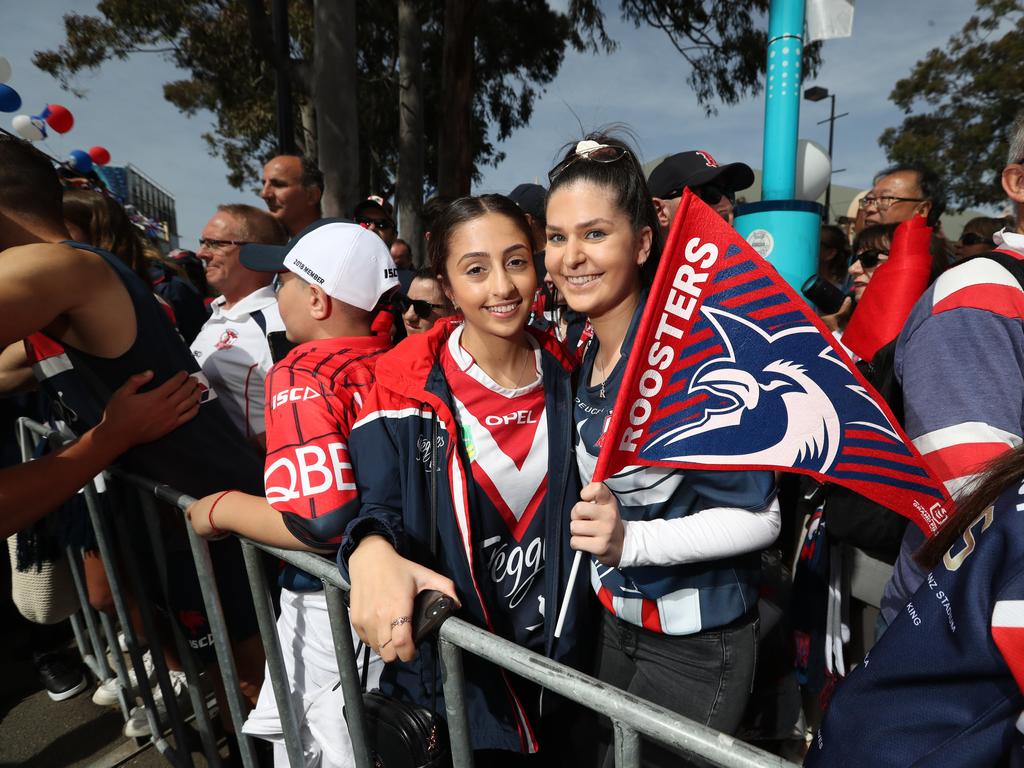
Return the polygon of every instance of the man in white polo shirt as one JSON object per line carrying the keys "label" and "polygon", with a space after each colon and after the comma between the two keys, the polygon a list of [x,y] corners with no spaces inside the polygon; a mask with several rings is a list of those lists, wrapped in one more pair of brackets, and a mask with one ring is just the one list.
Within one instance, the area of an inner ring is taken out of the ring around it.
{"label": "man in white polo shirt", "polygon": [[221,205],[202,231],[197,255],[204,262],[207,281],[222,294],[211,303],[212,314],[191,346],[192,353],[235,424],[255,444],[264,449],[264,380],[274,362],[266,334],[284,330],[269,274],[250,270],[240,263],[239,254],[242,244],[255,243],[282,245],[287,241],[287,234],[279,221],[270,214],[252,205]]}

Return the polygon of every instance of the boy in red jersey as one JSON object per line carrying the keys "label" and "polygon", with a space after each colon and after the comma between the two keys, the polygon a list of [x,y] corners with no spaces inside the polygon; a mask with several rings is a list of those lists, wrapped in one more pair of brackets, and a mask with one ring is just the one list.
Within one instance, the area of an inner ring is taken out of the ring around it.
{"label": "boy in red jersey", "polygon": [[[372,334],[371,324],[378,301],[398,283],[393,260],[380,238],[355,224],[326,218],[309,227],[287,247],[247,246],[242,249],[241,260],[250,269],[279,272],[278,305],[290,340],[298,345],[272,368],[266,386],[267,458],[265,468],[265,498],[230,490],[201,499],[188,510],[193,527],[199,534],[211,538],[231,532],[278,547],[333,553],[340,543],[342,532],[359,507],[348,451],[348,434],[372,380],[375,359],[390,344],[388,338]],[[277,624],[296,712],[304,719],[303,745],[308,765],[337,766],[351,764],[351,749],[340,703],[328,703],[341,694],[332,690],[338,676],[322,584],[309,575],[289,565],[282,573],[281,615]],[[288,765],[280,722],[272,690],[266,685],[244,731],[274,742],[277,765]],[[300,663],[292,649],[301,649]]]}

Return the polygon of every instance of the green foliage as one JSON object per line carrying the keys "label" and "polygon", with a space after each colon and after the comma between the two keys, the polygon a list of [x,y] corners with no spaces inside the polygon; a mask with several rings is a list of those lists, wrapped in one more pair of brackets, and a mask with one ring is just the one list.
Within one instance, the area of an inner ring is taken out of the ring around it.
{"label": "green foliage", "polygon": [[[75,76],[112,58],[124,59],[143,51],[165,56],[181,69],[185,76],[164,86],[164,97],[189,116],[208,110],[214,115],[213,129],[203,134],[212,154],[222,156],[229,168],[229,182],[240,189],[258,178],[261,164],[275,152],[274,69],[269,39],[269,0],[100,0],[94,15],[74,13],[64,17],[66,39],[57,50],[36,52],[34,63],[73,91]],[[596,53],[614,50],[599,0],[570,0],[567,15],[553,11],[546,0],[482,0],[477,19],[473,128],[475,176],[483,165],[499,163],[504,157],[497,145],[530,120],[536,98],[558,73],[567,47]],[[761,89],[765,58],[768,0],[621,0],[618,8],[623,19],[662,30],[693,68],[688,82],[709,114],[716,99],[730,104]],[[390,195],[397,161],[398,109],[397,10],[395,2],[356,1],[362,189]],[[422,24],[426,185],[436,182],[444,0],[419,0]],[[312,53],[312,1],[289,0],[292,61],[288,72],[294,95],[297,127],[310,117],[309,59]],[[812,76],[820,63],[820,46],[805,48],[805,71]]]}
{"label": "green foliage", "polygon": [[1021,106],[1021,65],[1024,60],[1024,2],[1020,0],[977,0],[977,11],[943,48],[933,49],[915,65],[909,77],[899,80],[889,97],[907,115],[900,126],[886,129],[878,140],[892,162],[920,161],[932,165],[945,177],[955,208],[997,204],[1006,199],[998,177],[1007,160],[1008,132]]}
{"label": "green foliage", "polygon": [[[770,0],[706,0],[700,3],[659,0],[620,0],[622,16],[637,27],[648,25],[663,31],[677,50],[692,67],[687,80],[708,115],[716,113],[715,98],[726,104],[735,104],[744,96],[758,94],[762,88],[767,49],[767,18]],[[807,80],[815,76],[821,63],[821,43],[814,43],[804,47],[802,66]]]}

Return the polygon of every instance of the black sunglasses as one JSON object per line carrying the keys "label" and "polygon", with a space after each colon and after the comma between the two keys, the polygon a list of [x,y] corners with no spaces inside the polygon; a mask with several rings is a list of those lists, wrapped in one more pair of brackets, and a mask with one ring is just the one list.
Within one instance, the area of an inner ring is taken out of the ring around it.
{"label": "black sunglasses", "polygon": [[429,319],[434,311],[440,311],[445,309],[445,305],[434,304],[424,300],[420,300],[412,299],[405,295],[399,293],[394,295],[394,301],[403,314],[411,307],[419,318],[424,320]]}
{"label": "black sunglasses", "polygon": [[[696,187],[691,189],[702,201],[709,205],[713,206],[719,203],[723,197],[728,199],[731,203],[735,203],[733,193],[724,190],[714,185],[709,184]],[[665,199],[672,199],[681,197],[686,187],[684,186],[673,190],[668,193]]]}
{"label": "black sunglasses", "polygon": [[394,223],[389,219],[376,219],[364,217],[356,218],[356,223],[366,228],[373,227],[379,229],[390,229],[394,227]]}
{"label": "black sunglasses", "polygon": [[879,264],[881,256],[888,256],[888,251],[875,248],[870,248],[854,256],[850,263],[860,262],[863,269],[871,269],[875,267]]}
{"label": "black sunglasses", "polygon": [[973,246],[985,244],[987,245],[994,246],[994,241],[979,234],[975,233],[965,233],[960,236],[959,242],[961,245],[968,246]]}

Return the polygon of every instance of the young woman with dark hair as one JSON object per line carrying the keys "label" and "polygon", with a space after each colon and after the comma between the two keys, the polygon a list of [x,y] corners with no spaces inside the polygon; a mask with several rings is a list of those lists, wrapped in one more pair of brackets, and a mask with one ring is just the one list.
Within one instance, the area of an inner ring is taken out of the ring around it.
{"label": "young woman with dark hair", "polygon": [[1024,497],[1024,449],[1019,448],[995,459],[967,497],[959,502],[954,517],[917,552],[916,560],[930,574],[862,663],[837,689],[804,765],[837,768],[867,765],[953,767],[1018,765],[1022,755],[1021,712],[1024,706]]}
{"label": "young woman with dark hair", "polygon": [[90,190],[67,189],[63,194],[63,211],[64,221],[72,240],[101,248],[115,255],[148,285],[161,300],[171,307],[175,324],[188,345],[196,336],[208,317],[200,292],[186,279],[184,271],[176,264],[164,259],[135,226],[120,203],[106,195]]}
{"label": "young woman with dark hair", "polygon": [[[659,226],[637,157],[627,143],[599,133],[571,146],[551,172],[547,211],[546,268],[572,309],[586,314],[595,332],[584,353],[575,399],[576,462],[585,485],[572,512],[571,547],[589,554],[589,580],[605,608],[598,675],[603,680],[728,734],[738,728],[753,681],[757,638],[757,605],[761,550],[777,538],[780,521],[772,473],[629,467],[601,484],[590,482],[660,253]],[[653,747],[645,751],[645,765],[678,765],[678,758]]]}
{"label": "young woman with dark hair", "polygon": [[[458,315],[438,320],[430,331],[409,337],[377,362],[376,383],[351,434],[350,448],[362,506],[360,515],[349,527],[339,561],[350,577],[352,622],[359,634],[388,663],[380,681],[385,692],[430,708],[436,690],[438,712],[443,712],[434,640],[413,646],[410,621],[415,596],[424,589],[439,589],[461,602],[460,617],[562,663],[582,666],[595,631],[586,621],[592,601],[586,581],[576,580],[573,613],[559,639],[553,635],[557,608],[567,588],[573,554],[568,545],[568,519],[579,488],[572,453],[570,361],[555,340],[526,326],[536,283],[530,228],[520,208],[500,194],[457,199],[435,220],[429,244],[431,264]],[[569,706],[549,694],[541,701],[539,688],[468,655],[465,660],[471,740],[479,765],[580,765],[567,734]]]}

